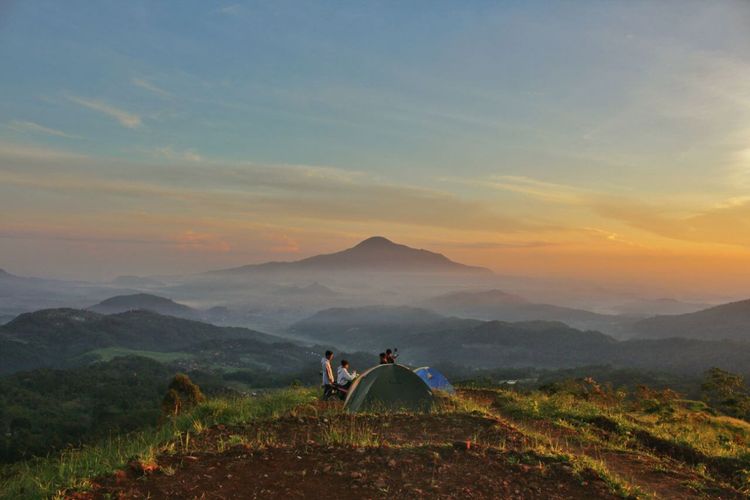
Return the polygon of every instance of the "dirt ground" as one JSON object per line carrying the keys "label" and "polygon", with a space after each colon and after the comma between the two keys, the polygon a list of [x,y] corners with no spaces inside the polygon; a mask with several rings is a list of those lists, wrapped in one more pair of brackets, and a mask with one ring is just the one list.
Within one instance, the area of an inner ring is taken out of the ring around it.
{"label": "dirt ground", "polygon": [[[290,417],[239,427],[220,426],[206,430],[191,443],[191,451],[181,450],[158,457],[155,469],[144,471],[137,465],[111,476],[97,479],[92,491],[72,494],[73,498],[320,498],[350,494],[360,498],[537,498],[553,499],[574,498],[615,498],[601,478],[576,476],[570,465],[525,451],[526,437],[500,420],[470,414],[431,415],[340,416],[344,421],[334,422],[328,417]],[[376,446],[356,446],[326,442],[332,428],[345,433],[352,429],[361,440],[363,429],[380,443]],[[241,441],[246,443],[227,446],[223,443]]]}
{"label": "dirt ground", "polygon": [[[150,464],[135,463],[111,476],[95,479],[91,491],[70,493],[68,498],[214,498],[218,499],[261,498],[324,498],[348,496],[359,498],[465,498],[572,499],[620,498],[597,473],[577,469],[559,454],[585,456],[604,464],[610,475],[638,488],[642,496],[657,498],[743,498],[734,489],[700,476],[694,468],[672,457],[643,450],[618,450],[580,437],[575,429],[559,427],[549,422],[516,421],[493,405],[494,393],[469,390],[461,395],[492,411],[445,411],[432,414],[354,415],[341,414],[336,403],[322,403],[296,409],[292,414],[272,420],[261,420],[240,426],[215,426],[192,436],[187,446],[179,442]],[[541,455],[533,451],[541,441],[561,453]]]}

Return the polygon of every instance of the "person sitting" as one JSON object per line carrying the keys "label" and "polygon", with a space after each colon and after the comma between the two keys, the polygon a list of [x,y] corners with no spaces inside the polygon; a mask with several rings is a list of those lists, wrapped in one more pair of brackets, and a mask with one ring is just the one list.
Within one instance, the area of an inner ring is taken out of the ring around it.
{"label": "person sitting", "polygon": [[349,369],[349,362],[346,360],[342,360],[340,366],[337,371],[337,382],[341,398],[345,399],[346,394],[351,386],[353,382],[358,375],[356,371],[350,372]]}
{"label": "person sitting", "polygon": [[379,364],[388,364],[388,361],[385,352],[381,352],[379,355]]}
{"label": "person sitting", "polygon": [[322,373],[323,400],[326,400],[334,394],[336,390],[334,385],[335,381],[331,365],[331,361],[334,357],[333,351],[327,350],[323,358],[321,359]]}
{"label": "person sitting", "polygon": [[387,349],[385,353],[385,355],[386,363],[390,364],[394,364],[396,363],[396,359],[398,356],[398,354],[394,354],[394,353],[391,349]]}

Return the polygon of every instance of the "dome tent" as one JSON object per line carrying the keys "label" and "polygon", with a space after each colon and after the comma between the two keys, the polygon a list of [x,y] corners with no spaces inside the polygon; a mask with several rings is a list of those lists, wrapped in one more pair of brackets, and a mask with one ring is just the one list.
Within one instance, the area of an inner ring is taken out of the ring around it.
{"label": "dome tent", "polygon": [[407,367],[396,364],[383,364],[371,368],[363,373],[355,380],[350,389],[345,404],[345,409],[350,412],[356,412],[386,410],[395,411],[402,410],[428,412],[432,409],[433,395],[431,390],[422,379]]}
{"label": "dome tent", "polygon": [[422,367],[414,370],[415,373],[433,390],[441,390],[450,393],[455,393],[455,390],[448,380],[441,372],[434,368],[430,367]]}

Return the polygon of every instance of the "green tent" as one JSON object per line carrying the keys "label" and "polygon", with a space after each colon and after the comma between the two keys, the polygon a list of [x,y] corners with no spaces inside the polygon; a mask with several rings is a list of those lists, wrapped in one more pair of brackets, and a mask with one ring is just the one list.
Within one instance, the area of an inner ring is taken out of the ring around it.
{"label": "green tent", "polygon": [[373,411],[383,410],[388,411],[406,410],[411,411],[428,412],[432,409],[433,397],[431,389],[420,377],[407,367],[396,364],[384,364],[373,367],[366,371],[356,379],[349,390],[345,405],[345,409],[350,412]]}

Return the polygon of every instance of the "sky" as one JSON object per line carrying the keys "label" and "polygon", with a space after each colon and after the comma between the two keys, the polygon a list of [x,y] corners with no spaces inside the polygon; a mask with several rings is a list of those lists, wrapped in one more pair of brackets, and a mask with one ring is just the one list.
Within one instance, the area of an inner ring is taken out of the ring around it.
{"label": "sky", "polygon": [[742,290],[750,285],[750,1],[726,1],[312,2],[99,1],[0,1],[0,267],[15,274],[99,280],[125,275],[186,273],[272,260],[291,260],[344,248],[374,234],[410,245],[439,251],[461,262],[489,267],[499,273]]}

